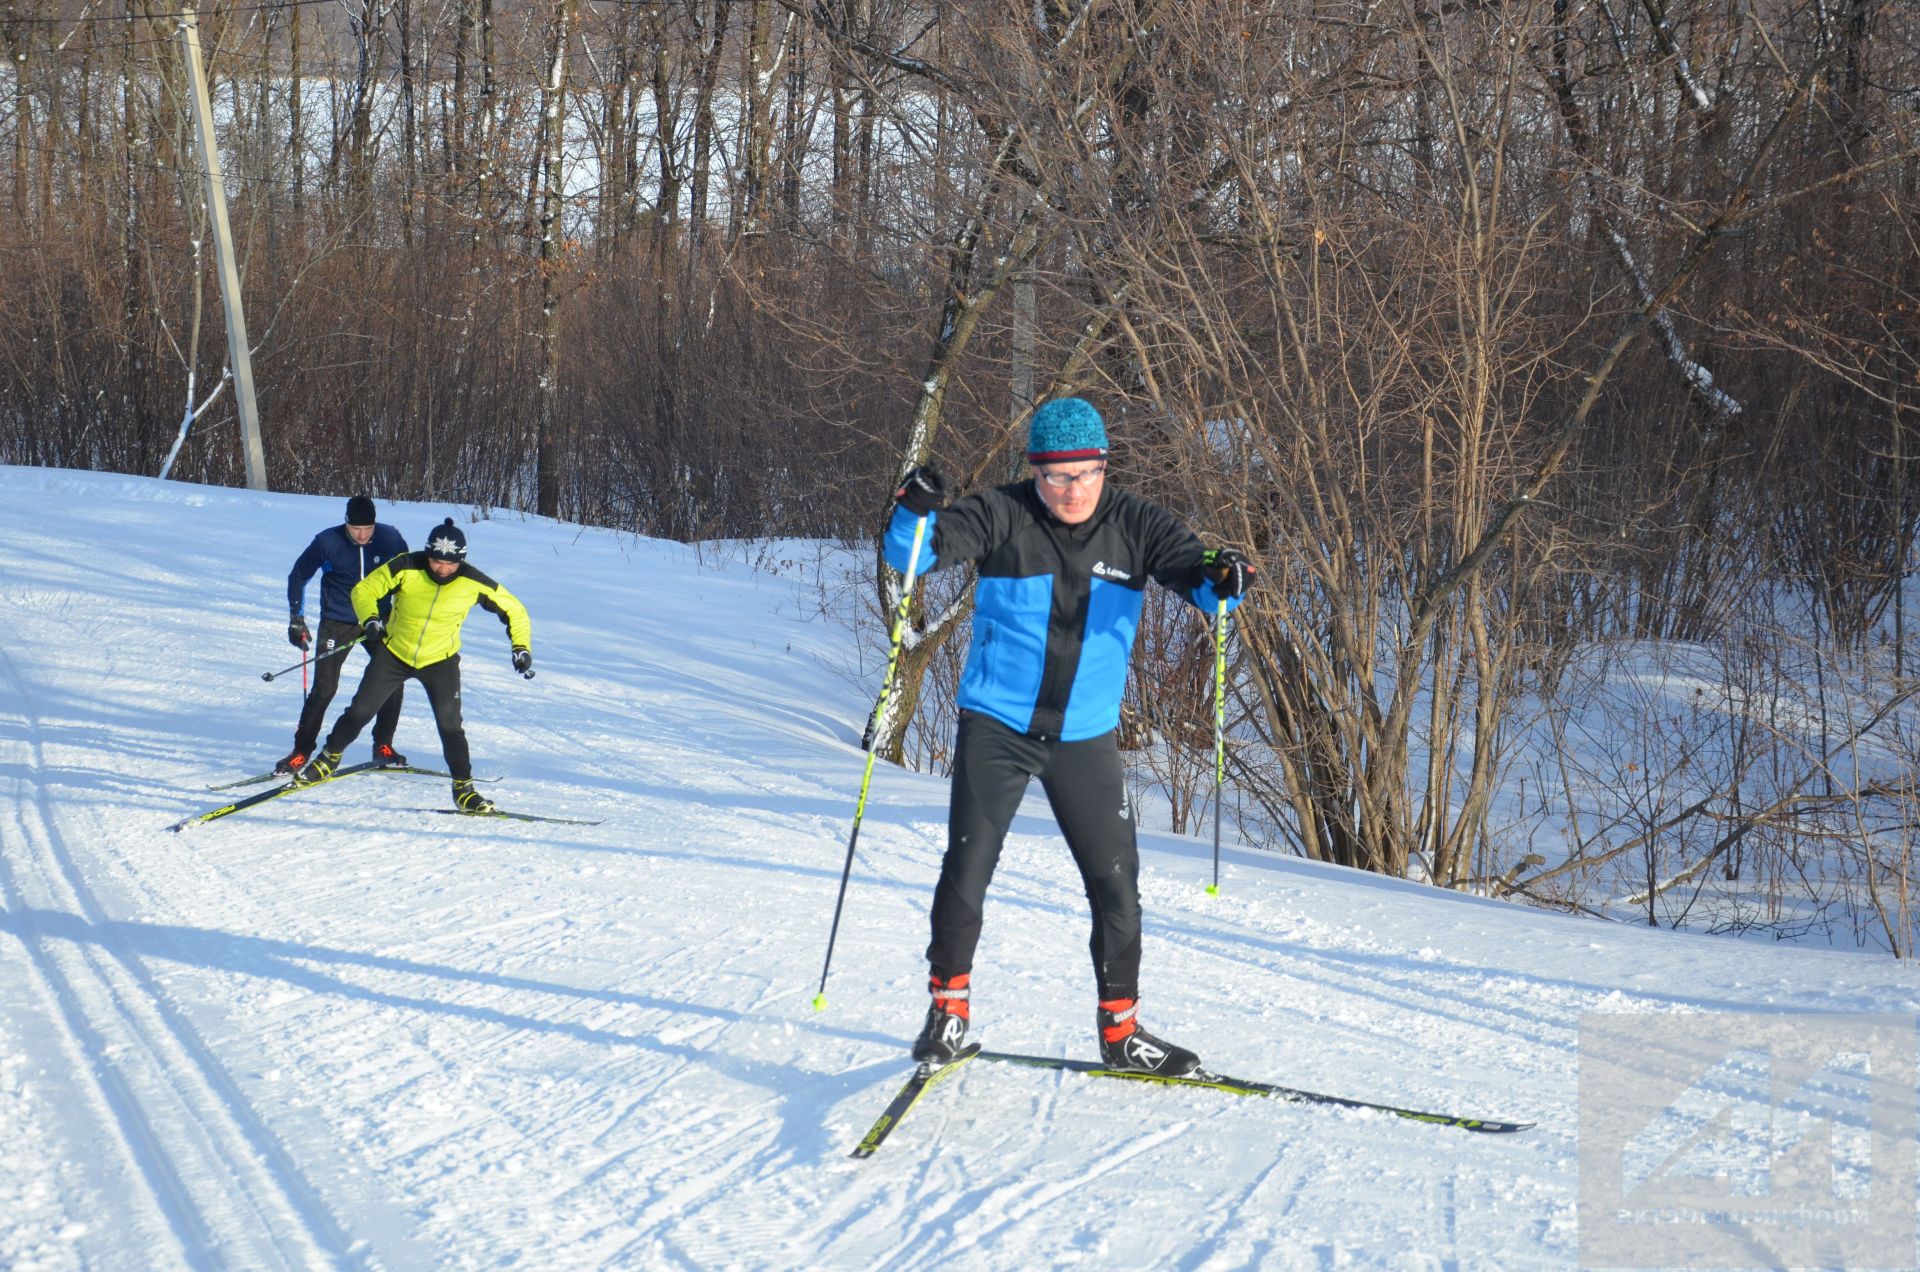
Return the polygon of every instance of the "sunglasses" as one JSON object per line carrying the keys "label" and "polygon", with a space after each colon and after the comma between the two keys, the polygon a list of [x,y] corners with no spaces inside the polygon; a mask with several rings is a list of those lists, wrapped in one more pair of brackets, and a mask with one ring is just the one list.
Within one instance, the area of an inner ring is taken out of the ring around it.
{"label": "sunglasses", "polygon": [[1065,490],[1080,482],[1094,483],[1104,476],[1106,465],[1102,464],[1097,467],[1080,473],[1067,473],[1051,471],[1041,471],[1037,473],[1038,480],[1045,483],[1049,488],[1058,491]]}

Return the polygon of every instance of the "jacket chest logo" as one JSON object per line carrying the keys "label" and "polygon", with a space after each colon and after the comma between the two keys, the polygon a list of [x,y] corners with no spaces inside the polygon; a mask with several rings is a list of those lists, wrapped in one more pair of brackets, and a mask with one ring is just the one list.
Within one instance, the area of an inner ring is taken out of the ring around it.
{"label": "jacket chest logo", "polygon": [[1097,561],[1091,568],[1091,573],[1096,576],[1114,581],[1124,582],[1130,580],[1131,576],[1128,572],[1115,566],[1111,566],[1103,561]]}

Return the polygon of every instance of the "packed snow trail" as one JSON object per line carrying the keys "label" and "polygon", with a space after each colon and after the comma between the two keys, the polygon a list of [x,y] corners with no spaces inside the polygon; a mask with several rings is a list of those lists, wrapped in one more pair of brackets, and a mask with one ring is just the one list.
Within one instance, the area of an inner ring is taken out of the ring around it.
{"label": "packed snow trail", "polygon": [[[1540,1123],[1518,1136],[1471,1135],[1382,1116],[975,1063],[929,1094],[869,1162],[847,1157],[912,1068],[906,1047],[924,1012],[926,915],[945,833],[946,783],[884,766],[876,771],[824,1013],[809,1008],[839,876],[885,632],[817,617],[861,598],[821,569],[852,560],[800,544],[691,548],[532,519],[382,502],[380,516],[415,538],[450,512],[467,527],[474,561],[529,605],[539,679],[513,674],[503,632],[480,614],[466,628],[464,708],[476,765],[505,809],[603,822],[564,826],[408,812],[447,801],[442,780],[414,776],[341,781],[173,836],[164,827],[210,805],[206,785],[262,770],[287,749],[299,691],[258,677],[284,659],[284,572],[341,500],[0,467],[0,1240],[0,1267],[1022,1268],[1071,1264],[1173,1267],[1567,1267],[1576,1260],[1576,1039],[1586,1013],[1759,1010],[1913,1012],[1920,975],[1888,959],[1605,926],[1227,846],[1221,896],[1209,898],[1210,842],[1143,834],[1144,1020],[1221,1072],[1374,1101]],[[1093,1002],[1080,880],[1038,796],[1017,821],[993,886],[974,983],[974,1038],[992,1050],[1093,1058]],[[418,763],[439,766],[430,715],[410,696],[397,744]]]}
{"label": "packed snow trail", "polygon": [[[12,656],[0,648],[0,678],[22,710],[29,758],[12,807],[19,836],[0,859],[0,895],[8,927],[28,956],[45,999],[57,1010],[71,1067],[92,1083],[61,1102],[69,1133],[83,1148],[79,1164],[109,1176],[118,1238],[138,1237],[148,1255],[171,1245],[183,1262],[211,1261],[234,1267],[302,1268],[322,1257],[334,1263],[358,1263],[359,1245],[343,1229],[189,1023],[162,992],[140,954],[117,935],[68,850],[49,805],[40,725],[31,693]],[[92,1156],[110,1144],[110,1156]]]}

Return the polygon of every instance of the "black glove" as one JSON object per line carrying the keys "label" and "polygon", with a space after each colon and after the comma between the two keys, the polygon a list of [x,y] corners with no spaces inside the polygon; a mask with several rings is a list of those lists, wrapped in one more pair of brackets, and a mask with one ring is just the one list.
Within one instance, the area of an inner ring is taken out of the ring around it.
{"label": "black glove", "polygon": [[1202,571],[1211,583],[1216,596],[1226,600],[1243,596],[1257,574],[1257,567],[1239,552],[1230,548],[1206,550],[1203,554]]}
{"label": "black glove", "polygon": [[943,507],[946,499],[946,482],[939,472],[930,466],[920,465],[909,472],[895,495],[896,501],[915,517],[923,517]]}
{"label": "black glove", "polygon": [[514,669],[528,679],[532,679],[535,675],[532,668],[533,658],[529,649],[522,647],[514,647],[511,658]]}
{"label": "black glove", "polygon": [[311,642],[311,636],[303,615],[297,612],[291,612],[287,632],[290,644],[303,650],[307,649]]}
{"label": "black glove", "polygon": [[367,644],[383,643],[386,627],[384,620],[377,615],[366,620],[362,625],[362,638]]}

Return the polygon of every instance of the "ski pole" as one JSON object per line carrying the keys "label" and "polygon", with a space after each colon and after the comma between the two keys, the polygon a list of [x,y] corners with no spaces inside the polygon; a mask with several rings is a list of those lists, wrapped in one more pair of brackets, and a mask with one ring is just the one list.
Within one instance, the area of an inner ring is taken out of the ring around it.
{"label": "ski pole", "polygon": [[1214,627],[1216,650],[1214,685],[1215,701],[1215,824],[1213,850],[1213,882],[1205,889],[1209,895],[1218,896],[1221,846],[1221,824],[1223,815],[1225,647],[1227,604],[1224,598],[1218,601]]}
{"label": "ski pole", "polygon": [[[310,661],[316,664],[327,659],[339,656],[365,640],[364,634],[322,655],[315,657]],[[309,661],[303,657],[301,662],[274,672],[262,673],[261,679],[269,682],[280,676],[297,669],[304,669]]]}
{"label": "ski pole", "polygon": [[856,804],[846,857],[818,991],[811,1002],[815,1011],[825,1010],[826,1001],[824,992],[853,862],[857,840],[868,795],[878,738],[878,727],[890,697],[901,649],[927,523],[926,515],[917,519],[909,565],[904,575],[901,598],[895,614],[890,637],[890,652],[885,675],[868,731],[869,740],[865,769]]}

